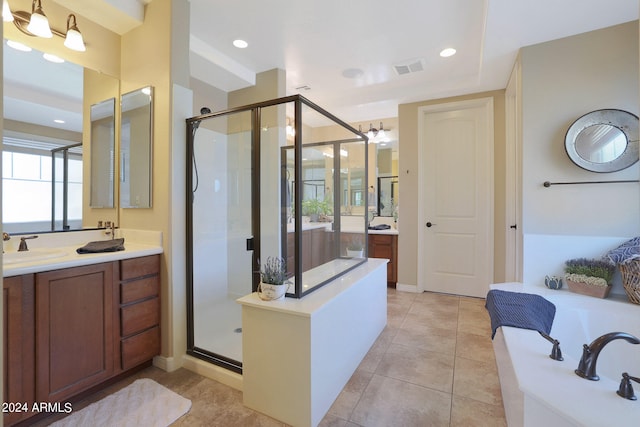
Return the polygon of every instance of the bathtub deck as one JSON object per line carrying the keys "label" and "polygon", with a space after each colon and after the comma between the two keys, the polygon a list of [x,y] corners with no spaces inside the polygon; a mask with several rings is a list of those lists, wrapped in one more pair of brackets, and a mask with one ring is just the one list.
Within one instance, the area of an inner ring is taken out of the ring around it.
{"label": "bathtub deck", "polygon": [[[600,373],[601,381],[591,381],[580,378],[573,372],[577,367],[582,349],[580,344],[576,350],[576,340],[559,338],[565,361],[555,361],[550,358],[551,344],[534,331],[502,326],[495,335],[494,346],[509,426],[534,426],[547,425],[556,427],[563,426],[640,426],[640,401],[630,401],[619,397],[616,393],[622,372],[629,371],[630,375],[639,375],[633,371],[639,369],[637,362],[632,366],[617,366],[620,377],[608,378]],[[494,289],[532,293],[567,301],[578,306],[582,304],[592,312],[603,306],[602,318],[613,317],[615,312],[626,310],[638,314],[632,317],[626,316],[627,320],[640,319],[640,307],[621,300],[611,300],[603,301],[562,290],[558,291],[548,289],[543,286],[532,286],[511,283],[490,286]],[[562,331],[558,315],[550,336],[555,337],[564,334],[567,338],[577,331]],[[640,349],[633,345],[630,350],[636,350],[640,359]],[[619,326],[622,330],[629,329],[629,324]]]}

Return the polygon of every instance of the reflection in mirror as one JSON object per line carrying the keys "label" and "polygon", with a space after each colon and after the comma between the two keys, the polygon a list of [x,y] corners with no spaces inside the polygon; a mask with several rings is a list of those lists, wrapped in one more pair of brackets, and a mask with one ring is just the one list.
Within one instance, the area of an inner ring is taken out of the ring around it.
{"label": "reflection in mirror", "polygon": [[595,172],[613,172],[625,169],[638,161],[638,117],[631,113],[625,111],[613,109],[604,109],[591,112],[580,117],[569,127],[565,139],[565,149],[569,157],[575,164],[584,169]]}
{"label": "reflection in mirror", "polygon": [[399,202],[398,198],[399,194],[398,176],[390,176],[386,177],[378,177],[378,204],[377,202],[378,210],[377,215],[380,216],[390,217],[396,215],[396,208]]}
{"label": "reflection in mirror", "polygon": [[[66,146],[82,143],[83,77],[83,68],[71,63],[54,63],[44,60],[42,53],[35,50],[20,51],[5,45],[3,51],[3,178],[2,182],[3,206],[3,231],[10,233],[29,233],[50,231],[62,229],[63,223],[57,215],[61,212],[60,197],[55,200],[56,206],[54,211],[52,196],[52,152]],[[68,188],[67,225],[70,229],[82,227],[82,211],[74,207],[82,204],[82,180],[82,157],[81,148],[69,153],[68,164]],[[59,188],[62,184],[57,173],[55,187]],[[56,219],[51,215],[56,211]]]}
{"label": "reflection in mirror", "polygon": [[604,163],[613,161],[621,155],[625,150],[627,146],[627,139],[624,133],[617,127],[607,124],[600,124],[586,127],[577,135],[575,143],[575,149],[579,156],[588,161],[598,163]]}
{"label": "reflection in mirror", "polygon": [[82,143],[78,143],[52,150],[52,219],[51,230],[63,230],[78,229],[82,227],[82,152]]}
{"label": "reflection in mirror", "polygon": [[91,106],[91,185],[90,206],[94,208],[114,208],[114,172],[115,150],[115,97]]}
{"label": "reflection in mirror", "polygon": [[151,196],[152,192],[152,142],[153,88],[149,86],[123,95],[121,99],[121,132],[120,155],[120,208],[150,208],[152,204]]}

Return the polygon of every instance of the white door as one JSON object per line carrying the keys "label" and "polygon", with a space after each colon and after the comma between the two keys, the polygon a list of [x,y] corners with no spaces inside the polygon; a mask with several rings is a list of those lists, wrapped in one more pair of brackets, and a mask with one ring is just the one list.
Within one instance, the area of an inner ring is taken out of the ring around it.
{"label": "white door", "polygon": [[424,290],[470,296],[485,297],[493,277],[493,105],[491,97],[478,100],[467,101],[424,107],[419,110],[419,143],[421,148],[420,183],[421,224],[419,250],[419,289]]}

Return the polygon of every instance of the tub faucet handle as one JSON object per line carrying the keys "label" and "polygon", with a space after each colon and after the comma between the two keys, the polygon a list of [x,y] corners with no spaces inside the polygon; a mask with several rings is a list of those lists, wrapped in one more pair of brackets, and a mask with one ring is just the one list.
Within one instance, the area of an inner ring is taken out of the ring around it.
{"label": "tub faucet handle", "polygon": [[616,393],[620,396],[626,399],[631,400],[637,400],[631,382],[632,380],[636,382],[640,383],[640,378],[634,377],[625,372],[622,375],[622,379],[618,390]]}
{"label": "tub faucet handle", "polygon": [[553,344],[552,350],[549,356],[552,359],[558,361],[564,361],[560,347],[560,343],[558,340],[553,338],[547,334],[544,333],[540,331],[538,331],[540,335]]}

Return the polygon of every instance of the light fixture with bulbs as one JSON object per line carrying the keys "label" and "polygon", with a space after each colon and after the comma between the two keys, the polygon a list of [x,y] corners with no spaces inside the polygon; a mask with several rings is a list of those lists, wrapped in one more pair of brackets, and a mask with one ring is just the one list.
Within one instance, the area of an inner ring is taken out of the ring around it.
{"label": "light fixture with bulbs", "polygon": [[[386,137],[385,130],[381,121],[378,129],[374,128],[370,122],[369,130],[367,132],[367,136],[370,142],[374,143],[378,143],[383,141]],[[359,130],[362,134],[362,127],[360,124]]]}
{"label": "light fixture with bulbs", "polygon": [[55,35],[65,39],[64,44],[67,48],[77,51],[84,52],[86,48],[82,35],[77,26],[76,18],[74,14],[70,14],[67,19],[67,28],[65,33],[57,30],[50,27],[48,19],[42,10],[41,0],[32,0],[32,13],[24,11],[11,11],[7,0],[3,0],[3,10],[2,15],[5,22],[13,22],[18,29],[26,35],[45,38],[51,38]]}
{"label": "light fixture with bulbs", "polygon": [[286,133],[287,137],[294,137],[295,135],[295,128],[292,119],[287,118],[286,120],[287,122],[286,129]]}

